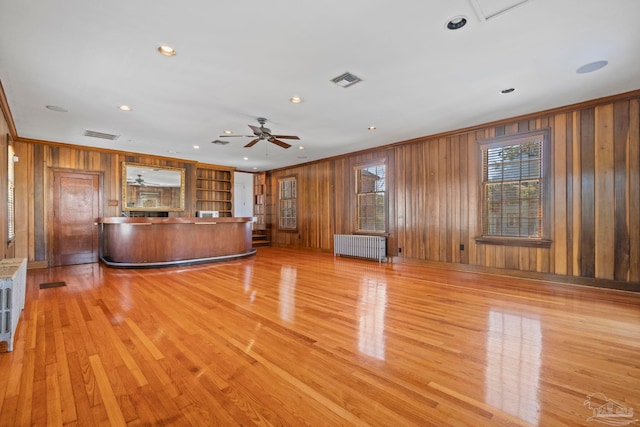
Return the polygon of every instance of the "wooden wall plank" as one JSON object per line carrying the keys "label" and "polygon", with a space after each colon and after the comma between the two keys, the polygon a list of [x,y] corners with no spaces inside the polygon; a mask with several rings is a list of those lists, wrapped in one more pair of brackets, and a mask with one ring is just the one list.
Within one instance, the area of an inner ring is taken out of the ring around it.
{"label": "wooden wall plank", "polygon": [[630,158],[629,111],[629,101],[622,101],[614,104],[613,120],[615,120],[613,141],[614,149],[613,157],[614,169],[614,217],[615,229],[612,237],[615,244],[614,251],[614,271],[613,276],[615,280],[627,281],[629,272],[629,261],[630,239],[628,225],[628,204],[627,197],[629,188],[628,163]]}
{"label": "wooden wall plank", "polygon": [[[520,261],[519,248],[514,246],[495,246],[495,248],[505,248],[505,268],[518,270],[520,267]],[[491,266],[497,266],[496,262],[494,259]]]}
{"label": "wooden wall plank", "polygon": [[566,239],[566,275],[574,275],[573,244],[574,235],[573,218],[573,201],[575,196],[573,189],[573,124],[572,115],[563,112],[565,127],[565,140],[553,143],[561,143],[565,145],[566,149],[566,155],[565,168],[563,172],[565,174],[566,190],[566,228],[567,232]]}
{"label": "wooden wall plank", "polygon": [[628,212],[629,230],[630,234],[629,239],[629,281],[633,283],[640,283],[640,99],[634,99],[630,101],[629,114],[629,119],[628,168],[629,194],[627,199],[629,207]]}
{"label": "wooden wall plank", "polygon": [[401,257],[406,257],[406,252],[404,249],[406,245],[406,236],[405,232],[406,228],[407,204],[406,190],[407,186],[407,177],[405,169],[399,165],[406,165],[406,147],[395,147],[395,164],[394,169],[396,172],[396,197],[395,201],[396,209],[396,222],[397,226],[396,231],[396,237],[397,251],[395,255]]}
{"label": "wooden wall plank", "polygon": [[596,278],[613,279],[614,275],[615,236],[614,232],[615,228],[614,213],[615,200],[614,177],[614,124],[613,119],[614,109],[612,103],[602,106],[596,107],[595,112],[596,129],[595,136],[595,258],[595,274]]}
{"label": "wooden wall plank", "polygon": [[396,198],[394,203],[396,211],[396,253],[392,255],[403,257],[405,257],[406,253],[402,251],[406,243],[405,228],[406,230],[406,172],[404,168],[400,166],[406,164],[406,150],[402,147],[396,147],[394,153],[394,168],[396,179]]}
{"label": "wooden wall plank", "polygon": [[448,220],[447,229],[448,246],[450,247],[449,258],[449,262],[460,263],[461,252],[459,248],[461,243],[460,202],[461,193],[460,178],[460,137],[456,136],[451,138],[450,144],[448,146],[450,162],[450,172],[448,180],[448,191],[449,203],[451,210]]}
{"label": "wooden wall plank", "polygon": [[428,160],[427,181],[423,189],[426,193],[426,197],[424,209],[426,210],[427,228],[420,236],[427,242],[427,251],[425,260],[439,260],[440,241],[439,236],[439,213],[438,204],[440,187],[438,188],[439,165],[440,161],[439,156],[437,139],[428,144]]}
{"label": "wooden wall plank", "polygon": [[567,227],[566,223],[567,215],[567,190],[566,158],[567,146],[566,142],[567,138],[566,131],[566,115],[561,115],[554,117],[554,123],[552,140],[553,156],[552,154],[553,170],[553,199],[555,200],[552,223],[554,224],[553,237],[553,241],[552,260],[554,260],[554,271],[558,274],[567,274]]}
{"label": "wooden wall plank", "polygon": [[[16,197],[15,201],[16,229],[15,254],[29,254],[29,229],[31,214],[30,203],[33,199],[26,197]],[[21,194],[32,194],[29,186],[32,182],[29,178],[30,167],[15,167],[15,174],[16,195]],[[29,166],[30,162],[29,145],[17,142],[15,144],[15,150],[20,162]]]}
{"label": "wooden wall plank", "polygon": [[580,112],[574,112],[572,115],[572,122],[573,126],[571,142],[573,163],[572,164],[572,187],[573,195],[572,204],[572,236],[573,234],[571,260],[573,267],[573,276],[582,276],[581,242],[582,236],[582,178],[581,155],[581,125],[582,121]]}
{"label": "wooden wall plank", "polygon": [[[471,239],[469,233],[469,219],[470,215],[469,210],[474,208],[470,201],[469,193],[476,191],[471,191],[469,187],[470,181],[468,174],[468,135],[461,135],[459,138],[458,150],[459,156],[459,167],[457,175],[459,182],[460,191],[459,196],[459,202],[456,208],[459,212],[460,221],[459,226],[460,243],[464,245],[464,249],[460,253],[460,263],[465,264],[469,264],[470,243]],[[470,216],[476,218],[475,214]]]}
{"label": "wooden wall plank", "polygon": [[438,189],[438,198],[431,201],[437,204],[435,208],[438,212],[438,223],[437,223],[439,247],[435,259],[450,262],[448,255],[450,252],[450,241],[449,237],[451,230],[447,228],[449,205],[449,201],[447,189],[448,167],[447,149],[448,141],[444,138],[439,138],[437,146],[438,150],[438,169],[436,173],[436,185]]}
{"label": "wooden wall plank", "polygon": [[[518,270],[525,271],[529,271],[530,269],[530,253],[529,248],[523,247],[519,247],[518,249],[518,253],[519,261]],[[536,265],[535,258],[534,256],[533,261],[534,266]]]}
{"label": "wooden wall plank", "polygon": [[[478,132],[474,132],[467,135],[466,166],[468,172],[466,177],[468,194],[466,206],[462,207],[467,209],[468,244],[466,249],[468,252],[468,263],[476,265],[480,264],[481,257],[474,237],[480,236],[481,206],[482,201],[480,185],[481,174],[480,167],[480,154],[478,146]],[[479,245],[484,249],[485,245]]]}
{"label": "wooden wall plank", "polygon": [[580,260],[580,274],[584,277],[595,277],[595,180],[595,118],[594,109],[581,110],[580,119],[580,143],[581,194],[581,228],[580,251],[578,256]]}
{"label": "wooden wall plank", "polygon": [[[33,224],[34,234],[35,249],[34,258],[35,261],[41,261],[46,260],[47,255],[45,225],[45,171],[44,167],[35,167],[33,171],[34,175],[33,179],[34,183],[34,226]],[[34,156],[33,161],[36,166],[44,165],[45,161],[45,146],[38,145],[34,147]]]}
{"label": "wooden wall plank", "polygon": [[387,249],[387,255],[390,256],[397,254],[397,242],[396,233],[390,230],[397,230],[397,216],[396,205],[397,190],[398,186],[396,182],[397,173],[395,156],[396,154],[395,150],[387,150],[386,153],[387,175],[388,195],[388,226]]}

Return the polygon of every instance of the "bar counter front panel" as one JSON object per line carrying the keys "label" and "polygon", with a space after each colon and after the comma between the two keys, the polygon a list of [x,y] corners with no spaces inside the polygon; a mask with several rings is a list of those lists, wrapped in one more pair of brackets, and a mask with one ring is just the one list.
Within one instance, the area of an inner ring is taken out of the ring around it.
{"label": "bar counter front panel", "polygon": [[252,244],[251,218],[146,218],[108,217],[98,219],[101,230],[101,259],[106,265],[114,267],[153,267],[183,265],[227,260],[245,257],[255,254]]}

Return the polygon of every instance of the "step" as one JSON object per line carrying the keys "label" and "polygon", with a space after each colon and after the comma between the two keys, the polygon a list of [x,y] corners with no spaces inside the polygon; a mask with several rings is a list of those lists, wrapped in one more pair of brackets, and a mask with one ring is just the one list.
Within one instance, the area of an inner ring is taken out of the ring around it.
{"label": "step", "polygon": [[271,242],[266,240],[254,240],[252,243],[252,247],[254,248],[259,247],[271,246]]}

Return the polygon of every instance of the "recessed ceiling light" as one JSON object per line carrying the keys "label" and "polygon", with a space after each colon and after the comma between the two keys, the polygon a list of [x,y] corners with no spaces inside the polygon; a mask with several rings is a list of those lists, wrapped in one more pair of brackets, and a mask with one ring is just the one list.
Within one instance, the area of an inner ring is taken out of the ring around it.
{"label": "recessed ceiling light", "polygon": [[250,159],[247,157],[243,157],[243,161],[244,159],[245,161]]}
{"label": "recessed ceiling light", "polygon": [[193,145],[194,150],[195,149],[199,149],[201,147],[198,145]]}
{"label": "recessed ceiling light", "polygon": [[259,169],[256,167],[251,168],[254,170],[255,170]]}
{"label": "recessed ceiling light", "polygon": [[170,46],[164,45],[162,45],[158,47],[158,52],[165,56],[169,56],[170,57],[176,55],[176,51],[172,48]]}
{"label": "recessed ceiling light", "polygon": [[580,67],[576,70],[576,73],[580,74],[584,74],[593,72],[598,70],[604,67],[608,64],[608,61],[604,60],[601,60],[593,62],[584,65]]}
{"label": "recessed ceiling light", "polygon": [[503,94],[506,94],[511,93],[515,91],[515,88],[509,88],[501,90],[502,95]]}
{"label": "recessed ceiling light", "polygon": [[298,149],[300,150],[304,150],[304,147],[303,146],[299,146]]}
{"label": "recessed ceiling light", "polygon": [[168,153],[173,154],[177,154],[178,152],[174,150],[168,150]]}
{"label": "recessed ceiling light", "polygon": [[123,111],[132,111],[132,108],[130,106],[126,105],[120,105],[118,108]]}
{"label": "recessed ceiling light", "polygon": [[48,105],[44,108],[46,108],[52,111],[65,113],[69,111],[68,110],[62,107],[57,106],[53,105]]}
{"label": "recessed ceiling light", "polygon": [[295,96],[291,98],[290,97],[290,102],[296,104],[298,104],[302,102],[302,99],[299,97]]}
{"label": "recessed ceiling light", "polygon": [[446,28],[450,30],[456,30],[460,29],[466,25],[467,24],[467,20],[465,16],[458,16],[451,18],[446,24]]}
{"label": "recessed ceiling light", "polygon": [[377,129],[375,126],[370,126],[369,125],[368,130],[373,131]]}
{"label": "recessed ceiling light", "polygon": [[224,133],[225,134],[229,135],[233,133],[231,130],[225,130]]}

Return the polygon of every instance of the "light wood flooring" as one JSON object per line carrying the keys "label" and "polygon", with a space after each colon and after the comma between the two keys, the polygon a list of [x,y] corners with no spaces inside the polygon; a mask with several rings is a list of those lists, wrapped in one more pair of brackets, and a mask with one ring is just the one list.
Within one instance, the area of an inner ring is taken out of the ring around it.
{"label": "light wood flooring", "polygon": [[[597,422],[615,420],[595,408],[608,405],[618,411],[616,421],[640,419],[640,294],[500,276],[451,271],[430,267],[336,258],[329,254],[265,247],[253,258],[225,263],[168,269],[120,270],[93,264],[28,271],[27,301],[12,353],[0,353],[0,426],[94,426],[111,425],[150,426],[259,425],[322,426],[353,425],[394,426],[521,426],[604,425]],[[65,287],[39,289],[40,282],[66,281]]]}

